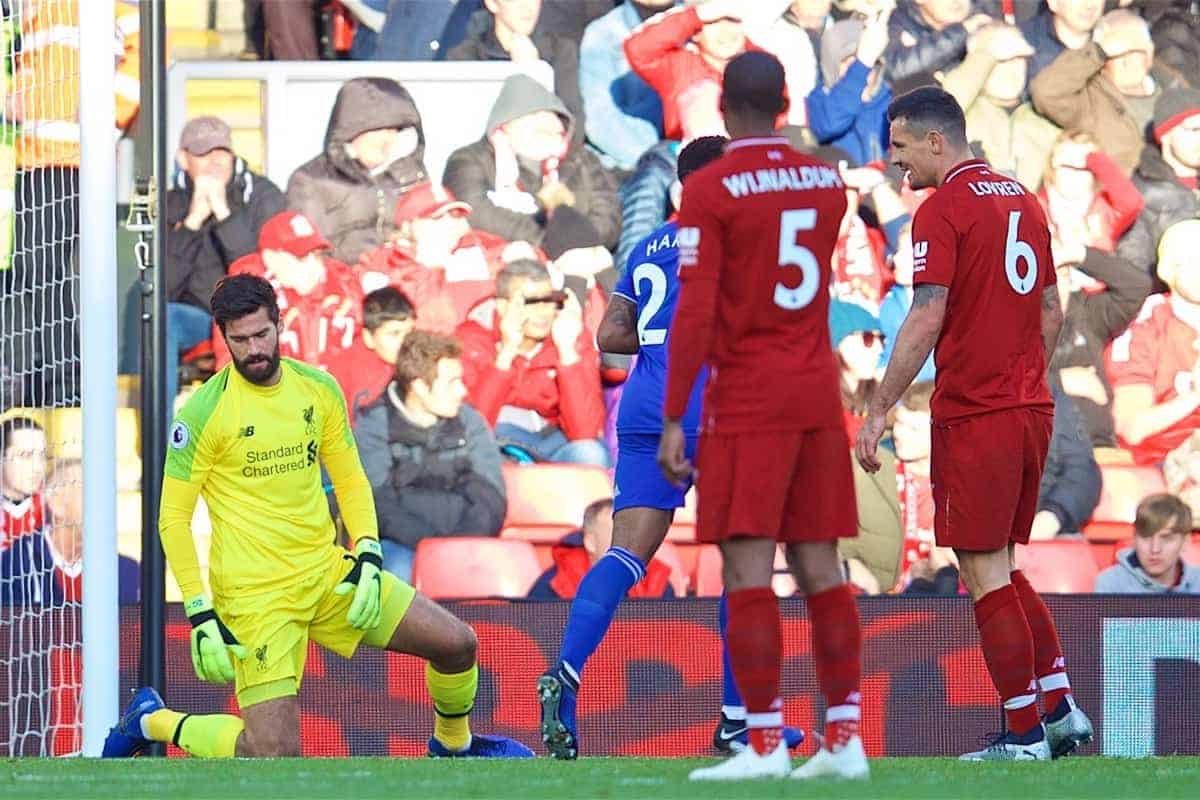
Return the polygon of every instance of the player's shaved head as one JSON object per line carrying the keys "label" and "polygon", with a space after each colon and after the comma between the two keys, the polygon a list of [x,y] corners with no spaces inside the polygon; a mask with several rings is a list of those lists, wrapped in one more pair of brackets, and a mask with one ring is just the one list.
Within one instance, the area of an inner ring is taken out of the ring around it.
{"label": "player's shaved head", "polygon": [[725,68],[723,79],[721,106],[723,113],[758,114],[773,118],[787,109],[786,78],[784,69],[780,61],[772,54],[760,51],[748,51],[733,58]]}
{"label": "player's shaved head", "polygon": [[680,151],[677,164],[677,177],[681,182],[689,175],[722,156],[729,140],[723,136],[704,136],[696,139],[691,142]]}
{"label": "player's shaved head", "polygon": [[953,96],[939,87],[925,86],[913,90],[893,99],[886,114],[890,123],[902,122],[914,136],[920,137],[931,131],[937,131],[956,147],[966,147],[968,142],[965,127],[965,116],[962,108]]}

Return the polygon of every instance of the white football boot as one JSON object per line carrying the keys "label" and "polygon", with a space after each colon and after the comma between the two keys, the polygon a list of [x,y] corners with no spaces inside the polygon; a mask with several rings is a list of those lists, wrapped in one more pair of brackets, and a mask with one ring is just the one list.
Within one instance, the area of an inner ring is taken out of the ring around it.
{"label": "white football boot", "polygon": [[689,779],[695,781],[734,781],[770,778],[786,778],[791,770],[791,762],[786,742],[781,739],[777,748],[767,755],[759,755],[752,747],[748,747],[719,764],[694,770],[689,775]]}
{"label": "white football boot", "polygon": [[822,747],[806,762],[791,772],[790,778],[800,780],[827,778],[850,780],[864,780],[869,778],[869,767],[860,735],[853,735],[835,751]]}

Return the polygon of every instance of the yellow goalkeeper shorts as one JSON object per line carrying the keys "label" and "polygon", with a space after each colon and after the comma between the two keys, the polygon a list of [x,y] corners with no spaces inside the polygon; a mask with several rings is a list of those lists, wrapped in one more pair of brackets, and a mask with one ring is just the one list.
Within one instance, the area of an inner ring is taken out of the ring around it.
{"label": "yellow goalkeeper shorts", "polygon": [[364,631],[353,628],[346,618],[355,593],[336,595],[333,590],[353,567],[353,556],[342,547],[331,548],[328,566],[286,589],[244,596],[214,598],[214,604],[221,618],[248,651],[244,660],[235,659],[235,688],[239,706],[243,708],[280,697],[297,695],[301,684],[310,640],[346,658],[351,658],[360,642],[378,648],[385,648],[406,613],[415,595],[413,587],[386,571],[381,574],[382,621],[374,630]]}

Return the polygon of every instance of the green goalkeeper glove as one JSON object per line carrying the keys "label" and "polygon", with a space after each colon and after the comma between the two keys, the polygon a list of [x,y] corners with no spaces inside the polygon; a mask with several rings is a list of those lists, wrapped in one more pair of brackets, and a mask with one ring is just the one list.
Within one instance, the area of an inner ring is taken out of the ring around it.
{"label": "green goalkeeper glove", "polygon": [[355,563],[352,569],[335,588],[335,595],[343,596],[354,590],[354,597],[347,614],[347,620],[354,628],[362,630],[372,630],[380,624],[382,610],[381,595],[382,551],[379,541],[372,538],[364,537],[357,542],[355,550]]}
{"label": "green goalkeeper glove", "polygon": [[215,684],[224,684],[234,680],[235,674],[229,651],[238,659],[246,658],[247,651],[217,615],[209,598],[202,595],[194,598],[186,604],[185,609],[192,626],[191,639],[191,655],[195,672],[200,679]]}

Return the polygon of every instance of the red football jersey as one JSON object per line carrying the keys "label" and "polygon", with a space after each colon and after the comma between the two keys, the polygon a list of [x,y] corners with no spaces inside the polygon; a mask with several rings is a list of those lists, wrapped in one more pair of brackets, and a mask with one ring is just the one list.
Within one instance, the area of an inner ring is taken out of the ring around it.
{"label": "red football jersey", "polygon": [[917,210],[912,226],[914,284],[938,284],[949,288],[945,320],[935,348],[936,380],[931,406],[934,422],[945,423],[979,414],[1021,407],[1043,407],[1051,413],[1054,405],[1045,380],[1046,364],[1041,334],[1042,292],[1056,283],[1048,225],[1037,198],[1016,181],[992,171],[985,161],[973,160],[958,165],[947,176],[940,188]]}
{"label": "red football jersey", "polygon": [[679,217],[680,294],[669,339],[669,362],[665,414],[677,418],[683,415],[694,382],[703,363],[710,366],[703,418],[704,431],[728,433],[839,428],[843,425],[838,372],[830,340],[828,314],[832,256],[848,201],[838,170],[790,148],[782,136],[734,140],[723,156],[688,178]]}

